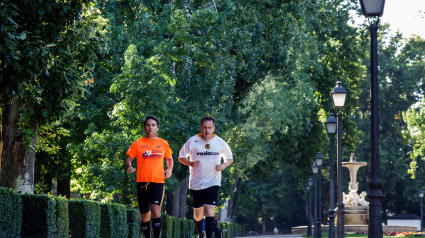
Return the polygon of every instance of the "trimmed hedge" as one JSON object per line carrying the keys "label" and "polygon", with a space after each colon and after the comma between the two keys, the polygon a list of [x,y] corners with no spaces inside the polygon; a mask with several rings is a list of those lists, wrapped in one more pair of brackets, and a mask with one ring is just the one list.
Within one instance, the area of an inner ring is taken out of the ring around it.
{"label": "trimmed hedge", "polygon": [[175,237],[177,238],[181,237],[181,219],[179,218],[173,218],[172,225],[172,236],[170,237]]}
{"label": "trimmed hedge", "polygon": [[96,202],[88,200],[77,199],[68,201],[69,211],[69,222],[70,234],[72,237],[87,238],[97,238],[100,236],[101,218],[101,211],[100,204]]}
{"label": "trimmed hedge", "polygon": [[[67,237],[96,238],[100,237],[105,238],[125,237],[132,238],[139,238],[142,234],[140,224],[140,214],[138,210],[134,209],[128,209],[123,205],[114,203],[108,204],[102,204],[93,201],[80,199],[68,200],[66,198],[47,195],[35,195],[29,194],[21,195],[8,188],[0,187],[0,238],[30,237],[34,238],[38,237],[59,238]],[[162,213],[161,217],[162,223],[161,238],[191,238],[196,237],[195,232],[195,226],[192,219],[176,218]],[[221,236],[224,238],[231,238],[237,236],[243,236],[244,232],[243,226],[232,223],[218,223],[220,228],[229,230]]]}
{"label": "trimmed hedge", "polygon": [[53,197],[46,195],[39,195],[25,194],[21,196],[23,209],[22,212],[22,216],[21,237],[59,237],[58,222],[56,210],[57,202]]}
{"label": "trimmed hedge", "polygon": [[69,217],[68,204],[68,200],[64,197],[53,197],[56,201],[56,221],[55,221],[57,225],[57,236],[62,238],[63,237],[69,237]]}
{"label": "trimmed hedge", "polygon": [[22,203],[20,195],[16,193],[10,188],[0,187],[0,237],[5,238],[11,238],[20,237],[21,233],[22,211]]}
{"label": "trimmed hedge", "polygon": [[[227,229],[228,229],[228,228],[227,224],[229,223],[224,223],[220,222],[219,221],[218,226],[220,229],[220,230]],[[222,234],[222,238],[228,238],[229,236],[228,237],[228,232],[226,232]]]}
{"label": "trimmed hedge", "polygon": [[222,234],[222,238],[230,238],[235,237],[244,236],[244,227],[241,225],[233,223],[225,223],[220,222],[219,221],[218,226],[220,229],[227,229],[227,232],[226,232]]}
{"label": "trimmed hedge", "polygon": [[140,238],[141,236],[141,225],[140,214],[138,210],[134,209],[127,209],[127,214],[128,234],[128,238]]}
{"label": "trimmed hedge", "polygon": [[125,206],[120,204],[114,203],[109,203],[107,204],[101,204],[101,232],[100,234],[102,238],[118,238],[127,237],[128,235],[127,214],[127,210]]}
{"label": "trimmed hedge", "polygon": [[173,220],[176,219],[171,216],[164,214],[162,214],[161,217],[162,226],[161,231],[161,238],[173,238],[172,233],[173,235]]}
{"label": "trimmed hedge", "polygon": [[[191,219],[189,219],[179,218],[181,222],[180,224],[181,224],[180,228],[181,232],[180,234],[180,238],[184,238],[193,237],[194,235],[195,225],[193,220]],[[174,219],[179,219],[177,218],[176,218]]]}

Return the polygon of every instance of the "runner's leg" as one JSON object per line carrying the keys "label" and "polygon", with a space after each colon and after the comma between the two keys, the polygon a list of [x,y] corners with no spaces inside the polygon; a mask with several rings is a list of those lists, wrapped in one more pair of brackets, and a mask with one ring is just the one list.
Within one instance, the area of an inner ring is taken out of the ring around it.
{"label": "runner's leg", "polygon": [[198,237],[200,238],[204,237],[203,226],[202,228],[203,218],[203,207],[202,190],[190,190],[191,197],[193,205],[194,217],[194,221],[196,230],[198,234]]}
{"label": "runner's leg", "polygon": [[218,196],[219,186],[213,186],[203,190],[204,197],[204,201],[203,208],[204,206],[205,224],[206,238],[212,238],[212,234],[214,230],[215,225],[214,222],[214,212],[215,208],[217,205],[217,200]]}
{"label": "runner's leg", "polygon": [[137,185],[137,193],[139,209],[141,216],[141,228],[145,238],[150,238],[150,234],[151,230],[150,225],[150,217],[151,213],[149,210],[149,201],[148,197],[149,193],[148,188],[148,183],[144,183],[138,182]]}
{"label": "runner's leg", "polygon": [[152,213],[152,227],[154,238],[160,238],[161,226],[162,226],[161,215],[161,208],[163,200],[165,189],[164,184],[162,183],[151,183],[149,188],[150,192],[150,209]]}

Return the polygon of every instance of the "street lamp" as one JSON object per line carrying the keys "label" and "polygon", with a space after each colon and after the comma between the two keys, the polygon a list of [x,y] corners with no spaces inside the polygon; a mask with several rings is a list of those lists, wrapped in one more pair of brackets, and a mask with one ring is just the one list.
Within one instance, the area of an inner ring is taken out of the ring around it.
{"label": "street lamp", "polygon": [[[342,112],[338,111],[337,116],[337,201],[336,206],[337,206],[336,210],[337,218],[337,238],[344,238],[344,205],[342,196],[342,136],[342,132],[341,113]],[[347,91],[343,88],[342,83],[338,80],[337,84],[331,93],[332,102],[335,109],[343,109],[345,106],[347,95]]]}
{"label": "street lamp", "polygon": [[423,198],[424,194],[423,190],[420,190],[419,192],[419,196],[421,199],[420,209],[421,223],[420,231],[422,232],[423,230]]}
{"label": "street lamp", "polygon": [[333,157],[334,141],[334,136],[337,130],[337,121],[335,118],[333,113],[330,113],[330,115],[327,119],[325,123],[326,128],[328,135],[330,139],[330,150],[329,154],[330,162],[330,176],[329,187],[330,185],[329,192],[329,229],[328,234],[329,232],[329,238],[335,238],[335,212],[334,191],[334,161]]}
{"label": "street lamp", "polygon": [[369,191],[368,198],[369,196],[369,218],[368,237],[383,237],[381,211],[382,207],[381,200],[384,196],[382,190],[382,182],[379,177],[379,130],[378,107],[378,72],[377,33],[379,21],[379,17],[383,15],[385,0],[360,0],[361,7],[363,15],[367,17],[378,17],[373,23],[369,19],[370,27],[371,49],[370,58],[371,62],[370,67],[371,77],[370,90],[371,112],[371,141],[370,176],[369,174],[370,179],[368,183]]}
{"label": "street lamp", "polygon": [[309,177],[307,185],[308,195],[308,221],[307,236],[312,236],[312,202],[311,189],[313,185],[313,178],[311,177]]}
{"label": "street lamp", "polygon": [[315,237],[321,238],[322,236],[321,227],[322,219],[321,215],[322,211],[321,208],[321,166],[323,162],[323,158],[320,152],[318,152],[318,153],[315,157],[315,162],[313,168],[313,173],[318,173],[318,190],[317,195],[318,193],[317,212],[317,236]]}
{"label": "street lamp", "polygon": [[[318,208],[317,201],[318,203],[317,199],[318,195],[317,188],[318,187],[317,184],[318,179],[317,178],[314,182],[314,206],[313,210],[314,216],[314,238],[318,238],[318,223],[317,206]],[[313,174],[317,174],[319,170],[319,165],[318,167],[315,161],[314,162],[312,166],[312,170]]]}

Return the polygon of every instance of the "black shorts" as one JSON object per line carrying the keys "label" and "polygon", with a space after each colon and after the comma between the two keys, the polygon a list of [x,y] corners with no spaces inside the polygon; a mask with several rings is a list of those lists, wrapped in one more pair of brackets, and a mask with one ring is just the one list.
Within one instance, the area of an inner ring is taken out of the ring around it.
{"label": "black shorts", "polygon": [[143,214],[149,212],[149,208],[150,204],[153,204],[161,206],[163,201],[164,193],[164,184],[162,183],[144,182],[137,182],[137,193],[139,209],[140,213]]}
{"label": "black shorts", "polygon": [[220,186],[213,186],[208,188],[200,190],[190,190],[191,197],[194,209],[195,208],[199,208],[205,205],[213,206],[215,207],[217,206],[217,202],[218,194]]}

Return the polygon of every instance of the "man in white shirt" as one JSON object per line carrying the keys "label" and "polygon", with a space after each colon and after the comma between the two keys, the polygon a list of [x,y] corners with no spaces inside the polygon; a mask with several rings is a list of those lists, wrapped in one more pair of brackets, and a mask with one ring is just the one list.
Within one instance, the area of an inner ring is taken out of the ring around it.
{"label": "man in white shirt", "polygon": [[[189,187],[194,209],[194,219],[195,225],[199,238],[205,237],[202,229],[203,217],[205,214],[205,232],[207,238],[211,238],[214,228],[214,210],[217,205],[218,192],[221,185],[221,172],[233,162],[233,158],[232,153],[227,143],[221,138],[213,134],[215,128],[214,119],[211,117],[205,117],[201,119],[200,134],[193,136],[184,144],[179,153],[179,161],[183,164],[189,166],[190,176],[189,183]],[[224,161],[222,164],[222,157]]]}

